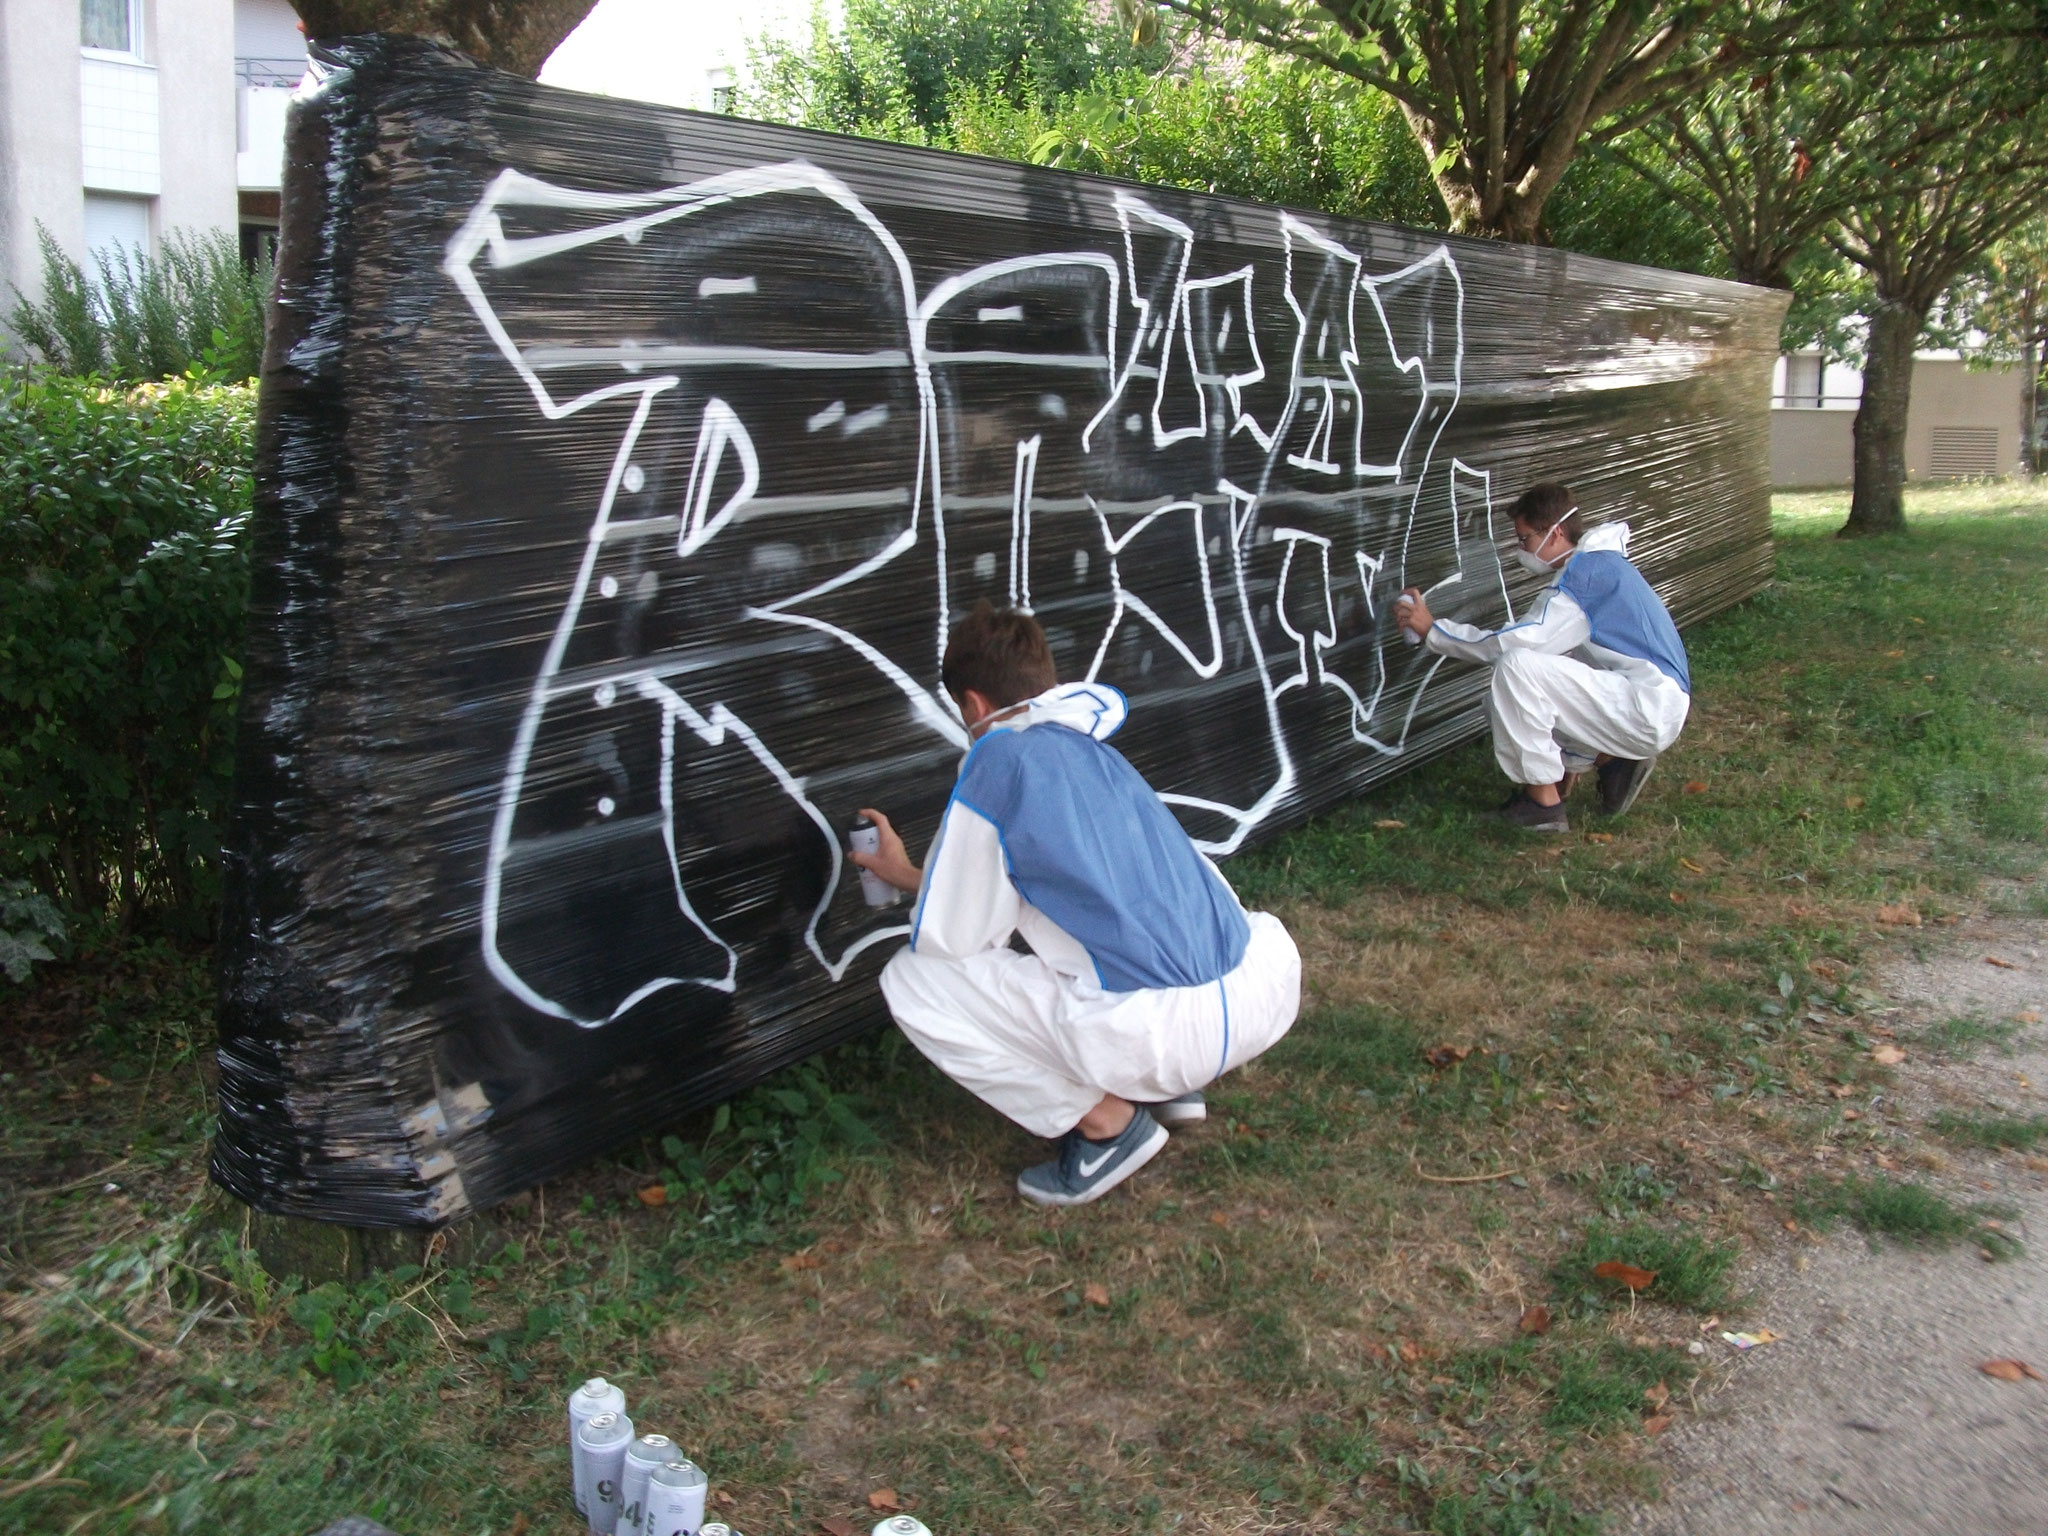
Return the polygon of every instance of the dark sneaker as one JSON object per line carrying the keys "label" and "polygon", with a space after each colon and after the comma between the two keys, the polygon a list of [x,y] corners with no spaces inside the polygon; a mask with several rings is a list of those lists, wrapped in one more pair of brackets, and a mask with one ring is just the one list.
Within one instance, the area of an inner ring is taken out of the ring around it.
{"label": "dark sneaker", "polygon": [[1562,801],[1555,805],[1545,806],[1535,801],[1524,792],[1518,792],[1495,813],[1498,818],[1526,830],[1548,833],[1566,833],[1570,831],[1568,817]]}
{"label": "dark sneaker", "polygon": [[1093,1141],[1072,1130],[1062,1140],[1055,1160],[1023,1170],[1016,1181],[1019,1194],[1028,1201],[1046,1206],[1073,1206],[1088,1203],[1104,1195],[1149,1162],[1168,1141],[1168,1132],[1144,1107],[1137,1107],[1127,1128],[1111,1141]]}
{"label": "dark sneaker", "polygon": [[1199,1091],[1180,1096],[1168,1101],[1147,1104],[1143,1106],[1155,1120],[1170,1131],[1183,1129],[1206,1120],[1206,1106],[1203,1094]]}
{"label": "dark sneaker", "polygon": [[1658,757],[1654,754],[1640,760],[1611,759],[1597,769],[1602,813],[1608,816],[1620,816],[1631,808],[1654,769]]}

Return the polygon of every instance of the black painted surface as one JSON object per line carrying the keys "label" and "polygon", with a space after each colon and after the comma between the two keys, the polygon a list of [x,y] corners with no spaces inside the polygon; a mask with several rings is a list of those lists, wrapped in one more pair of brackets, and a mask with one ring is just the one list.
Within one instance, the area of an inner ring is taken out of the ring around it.
{"label": "black painted surface", "polygon": [[1783,298],[1729,283],[548,90],[411,41],[346,44],[290,121],[277,323],[262,383],[257,552],[224,960],[221,1182],[263,1208],[362,1224],[435,1224],[491,1203],[875,1021],[874,981],[908,914],[866,908],[839,836],[862,804],[889,810],[920,854],[943,806],[965,737],[936,683],[944,629],[978,597],[1029,603],[1051,634],[1064,677],[1096,676],[1132,697],[1119,743],[1205,845],[1227,855],[1473,734],[1485,678],[1402,644],[1390,601],[1416,583],[1445,617],[1504,623],[1534,583],[1502,569],[1507,504],[1535,478],[1570,479],[1591,515],[1631,520],[1634,555],[1685,623],[1748,593],[1767,576],[1768,379]]}

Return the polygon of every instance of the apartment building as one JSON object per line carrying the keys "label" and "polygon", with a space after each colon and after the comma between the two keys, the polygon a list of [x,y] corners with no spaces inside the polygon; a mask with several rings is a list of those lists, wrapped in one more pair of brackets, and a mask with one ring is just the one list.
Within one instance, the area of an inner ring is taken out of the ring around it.
{"label": "apartment building", "polygon": [[[1915,356],[1906,429],[1906,465],[1909,480],[2012,476],[2020,471],[2025,377],[2018,366],[1972,367],[1955,351],[1922,351]],[[1772,484],[1781,489],[1836,487],[1850,484],[1853,476],[1853,424],[1863,385],[1858,369],[1809,351],[1781,355],[1774,375],[1771,423]]]}
{"label": "apartment building", "polygon": [[285,104],[305,69],[305,45],[289,0],[0,0],[0,311],[10,306],[12,287],[32,295],[40,290],[39,225],[81,263],[114,246],[154,250],[171,230],[227,232],[251,255],[276,227]]}

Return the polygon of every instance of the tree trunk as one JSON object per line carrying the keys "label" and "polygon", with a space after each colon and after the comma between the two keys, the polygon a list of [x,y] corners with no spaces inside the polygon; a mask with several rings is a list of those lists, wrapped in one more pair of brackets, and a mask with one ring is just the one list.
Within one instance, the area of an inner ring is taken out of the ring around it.
{"label": "tree trunk", "polygon": [[1850,516],[1838,536],[1849,537],[1904,532],[1903,493],[1906,480],[1906,432],[1915,347],[1925,323],[1925,312],[1899,302],[1880,298],[1871,319],[1861,398],[1854,424],[1854,475]]}
{"label": "tree trunk", "polygon": [[552,52],[593,8],[596,0],[293,0],[309,39],[322,40],[369,32],[388,32],[418,36],[449,43],[483,63],[534,79]]}

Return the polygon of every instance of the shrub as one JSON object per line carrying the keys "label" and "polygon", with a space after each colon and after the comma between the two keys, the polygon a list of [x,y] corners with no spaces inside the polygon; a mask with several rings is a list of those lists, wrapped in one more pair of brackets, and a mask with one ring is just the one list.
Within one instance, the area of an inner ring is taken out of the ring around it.
{"label": "shrub", "polygon": [[126,926],[151,911],[190,931],[208,925],[218,887],[219,832],[229,793],[240,634],[248,584],[244,534],[252,490],[253,388],[180,382],[120,388],[39,371],[0,379],[0,878],[23,877],[73,917],[113,914]]}
{"label": "shrub", "polygon": [[259,372],[272,270],[268,262],[246,268],[233,241],[223,233],[169,235],[155,257],[123,248],[97,254],[95,276],[65,255],[47,229],[38,228],[43,260],[43,300],[34,303],[18,293],[10,322],[17,336],[48,365],[62,372],[136,382],[195,374],[227,381],[249,380]]}

